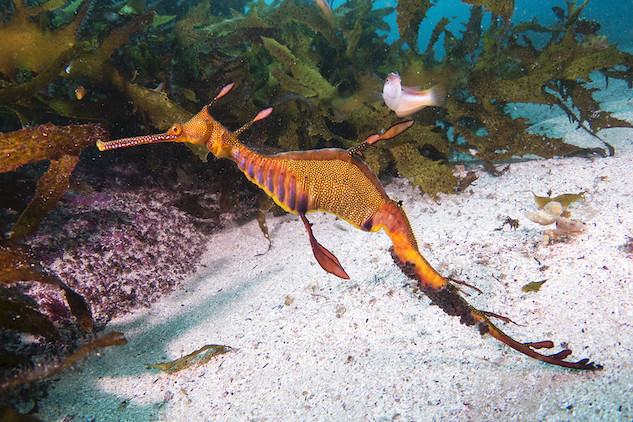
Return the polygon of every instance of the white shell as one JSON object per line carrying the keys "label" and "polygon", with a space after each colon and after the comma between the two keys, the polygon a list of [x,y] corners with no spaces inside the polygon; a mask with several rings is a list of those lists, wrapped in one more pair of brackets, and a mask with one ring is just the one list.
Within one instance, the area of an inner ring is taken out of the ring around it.
{"label": "white shell", "polygon": [[525,212],[525,216],[532,221],[538,224],[543,225],[549,225],[554,223],[559,217],[551,214],[543,210],[538,210],[540,211],[534,212],[529,211]]}
{"label": "white shell", "polygon": [[547,203],[543,208],[544,211],[553,216],[560,216],[563,212],[563,206],[560,202],[554,201],[550,201],[552,202]]}

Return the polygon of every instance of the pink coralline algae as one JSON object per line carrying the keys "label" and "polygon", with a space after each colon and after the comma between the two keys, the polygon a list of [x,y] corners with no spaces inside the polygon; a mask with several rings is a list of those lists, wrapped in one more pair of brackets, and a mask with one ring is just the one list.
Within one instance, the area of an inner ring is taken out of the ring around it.
{"label": "pink coralline algae", "polygon": [[[170,290],[187,275],[195,270],[199,255],[189,253],[191,249],[198,251],[204,250],[205,236],[200,230],[196,229],[189,216],[169,203],[168,194],[159,190],[111,193],[108,201],[103,201],[102,194],[96,194],[92,205],[73,204],[71,208],[64,200],[57,210],[43,225],[31,244],[43,259],[43,264],[84,297],[92,307],[93,314],[96,319],[107,319],[138,305],[148,305],[162,293]],[[93,195],[88,195],[81,200],[89,200]]]}
{"label": "pink coralline algae", "polygon": [[[157,181],[156,175],[146,177],[139,170],[120,165],[112,167],[106,177],[78,173],[83,182],[88,181],[89,188],[71,190],[63,198],[55,210],[43,222],[36,235],[28,242],[42,261],[42,265],[61,279],[88,302],[97,321],[105,322],[138,306],[147,306],[163,294],[172,290],[182,281],[196,270],[200,257],[205,251],[208,235],[228,222],[239,220],[240,215],[221,213],[218,199],[221,188],[216,184],[179,177],[165,177]],[[254,205],[248,211],[236,204],[241,217],[253,211]],[[57,308],[46,294],[46,301],[51,303],[51,311]]]}

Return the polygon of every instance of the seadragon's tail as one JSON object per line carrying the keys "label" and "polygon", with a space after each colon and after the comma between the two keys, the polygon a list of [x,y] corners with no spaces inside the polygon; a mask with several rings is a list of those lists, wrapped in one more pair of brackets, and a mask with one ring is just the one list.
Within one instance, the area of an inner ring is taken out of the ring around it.
{"label": "seadragon's tail", "polygon": [[416,281],[423,292],[448,315],[459,317],[462,324],[469,326],[476,326],[481,334],[489,334],[496,339],[521,353],[541,361],[564,367],[585,370],[595,370],[602,369],[601,365],[596,364],[588,359],[582,359],[576,362],[570,362],[565,360],[572,352],[568,349],[549,355],[539,353],[536,349],[549,348],[555,347],[552,341],[527,342],[523,343],[515,340],[506,334],[491,322],[490,317],[504,318],[492,313],[479,310],[471,306],[460,294],[458,289],[445,278],[440,275],[422,256],[418,249],[416,241],[405,213],[397,203],[391,201],[384,204],[382,208],[373,216],[372,221],[374,230],[383,228],[392,241],[393,245],[391,252],[394,260],[405,274]]}

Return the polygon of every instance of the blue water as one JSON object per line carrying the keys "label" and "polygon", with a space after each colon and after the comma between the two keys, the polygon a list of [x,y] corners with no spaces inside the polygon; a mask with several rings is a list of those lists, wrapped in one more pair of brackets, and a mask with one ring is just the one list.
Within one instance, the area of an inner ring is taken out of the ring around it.
{"label": "blue water", "polygon": [[[633,50],[633,0],[592,0],[586,7],[581,16],[586,19],[597,20],[601,26],[600,34],[607,36],[609,40],[625,50],[629,51]],[[470,14],[472,6],[459,0],[436,0],[434,5],[430,8],[425,19],[421,25],[418,48],[424,49],[428,43],[429,38],[433,29],[442,18],[447,17],[452,21],[446,28],[457,35],[462,32]],[[551,8],[557,6],[566,10],[565,2],[559,1],[516,0],[513,22],[523,22],[535,19],[540,23],[547,25],[555,22],[556,18]],[[386,19],[392,29],[388,35],[388,41],[393,42],[399,37],[396,20],[396,13],[389,15]],[[397,7],[397,0],[386,0],[374,2],[374,8],[389,7]],[[490,20],[490,14],[488,13],[483,23],[488,26]],[[342,0],[333,1],[333,7],[343,4]]]}

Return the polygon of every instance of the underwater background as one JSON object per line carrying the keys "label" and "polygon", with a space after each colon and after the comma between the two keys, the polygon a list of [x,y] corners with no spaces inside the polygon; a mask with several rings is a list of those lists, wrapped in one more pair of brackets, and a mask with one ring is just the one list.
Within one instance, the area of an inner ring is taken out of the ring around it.
{"label": "underwater background", "polygon": [[[501,179],[513,163],[556,158],[608,159],[620,153],[603,130],[631,130],[630,105],[633,70],[633,1],[428,0],[408,1],[322,0],[226,1],[188,0],[106,1],[84,0],[0,0],[0,419],[28,417],[17,413],[33,413],[55,379],[98,350],[125,344],[127,333],[112,329],[109,323],[153,304],[175,290],[182,291],[201,270],[211,236],[254,221],[269,250],[276,234],[268,226],[285,212],[246,179],[233,164],[208,157],[205,146],[166,144],[99,153],[96,142],[166,131],[175,123],[186,122],[229,83],[236,82],[232,93],[213,104],[213,116],[230,129],[237,129],[266,107],[274,108],[273,114],[240,136],[244,143],[264,153],[327,148],[350,148],[400,120],[382,99],[386,75],[397,71],[404,84],[422,89],[441,87],[442,102],[408,115],[416,124],[397,138],[365,150],[364,160],[383,183],[405,179],[422,198],[441,204],[470,190],[477,177],[472,168]],[[587,135],[580,143],[569,139],[571,129]],[[631,237],[618,247],[631,259]],[[582,199],[584,188],[570,192],[572,202]],[[229,350],[212,348],[210,359]],[[562,237],[572,242],[576,233],[571,230]]]}

